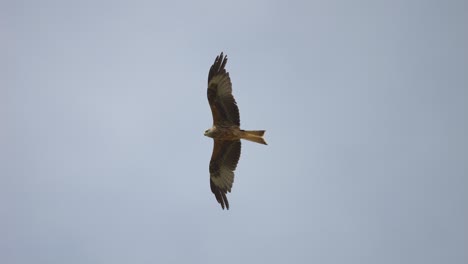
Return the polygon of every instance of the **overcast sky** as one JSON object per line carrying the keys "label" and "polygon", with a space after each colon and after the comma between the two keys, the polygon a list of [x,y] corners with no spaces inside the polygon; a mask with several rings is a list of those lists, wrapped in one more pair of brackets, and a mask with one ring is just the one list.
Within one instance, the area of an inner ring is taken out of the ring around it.
{"label": "overcast sky", "polygon": [[[468,263],[468,1],[104,1],[4,1],[0,4],[0,111],[0,262],[5,264],[158,263],[354,263],[358,264],[395,263]],[[202,133],[213,124],[206,96],[208,69],[221,51],[228,55],[227,69],[230,73],[244,129],[266,129],[267,146],[244,141],[232,193],[228,194],[231,209],[223,211],[210,191],[208,166],[213,142]]]}

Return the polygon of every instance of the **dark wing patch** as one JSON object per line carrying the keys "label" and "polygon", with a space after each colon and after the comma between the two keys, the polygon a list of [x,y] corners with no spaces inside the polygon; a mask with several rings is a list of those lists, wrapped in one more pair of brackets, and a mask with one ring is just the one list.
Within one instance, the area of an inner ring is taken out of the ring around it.
{"label": "dark wing patch", "polygon": [[210,186],[213,193],[223,209],[225,208],[229,209],[229,203],[226,196],[227,192],[230,192],[234,181],[234,172],[237,166],[241,152],[241,144],[240,140],[228,141],[214,139],[214,146],[209,168],[210,174]]}
{"label": "dark wing patch", "polygon": [[213,121],[214,125],[235,125],[240,126],[239,110],[236,102],[232,94],[232,84],[228,72],[226,72],[225,67],[228,58],[221,53],[215,60],[209,71],[207,95],[213,117]]}

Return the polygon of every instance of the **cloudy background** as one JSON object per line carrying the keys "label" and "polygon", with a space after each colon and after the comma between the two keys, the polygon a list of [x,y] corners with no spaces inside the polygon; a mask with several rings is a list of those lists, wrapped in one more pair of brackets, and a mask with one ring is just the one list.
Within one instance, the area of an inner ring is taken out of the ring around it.
{"label": "cloudy background", "polygon": [[[44,263],[450,263],[468,263],[468,251],[468,5],[466,1],[112,1],[5,1],[0,4],[0,258],[1,264]],[[228,54],[228,66],[244,129],[266,129],[267,146],[244,142],[232,194],[228,195],[232,210],[222,211],[209,188],[208,166],[213,142],[202,133],[211,126],[211,114],[206,98],[207,71],[221,50]]]}

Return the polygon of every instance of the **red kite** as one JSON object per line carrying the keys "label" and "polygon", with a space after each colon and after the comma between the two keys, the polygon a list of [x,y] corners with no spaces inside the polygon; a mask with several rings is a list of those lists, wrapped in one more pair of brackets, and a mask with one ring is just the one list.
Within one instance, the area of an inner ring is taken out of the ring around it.
{"label": "red kite", "polygon": [[241,149],[241,143],[240,139],[244,139],[262,144],[267,144],[263,138],[265,130],[244,130],[240,129],[240,123],[239,110],[236,102],[232,94],[232,84],[228,72],[224,69],[228,58],[221,53],[215,60],[209,71],[207,95],[213,118],[213,126],[209,129],[205,131],[204,135],[214,139],[214,145],[211,159],[209,167],[210,177],[210,186],[212,191],[221,207],[229,209],[229,203],[226,196],[227,192],[231,192],[234,179],[234,172],[236,168],[240,157]]}

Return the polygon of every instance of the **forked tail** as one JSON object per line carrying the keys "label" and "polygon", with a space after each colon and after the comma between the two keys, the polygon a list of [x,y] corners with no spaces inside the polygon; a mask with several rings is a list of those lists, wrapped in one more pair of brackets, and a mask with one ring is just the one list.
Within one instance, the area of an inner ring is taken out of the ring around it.
{"label": "forked tail", "polygon": [[242,134],[241,138],[254,142],[262,144],[267,145],[267,144],[263,137],[265,130],[242,130],[243,133]]}

